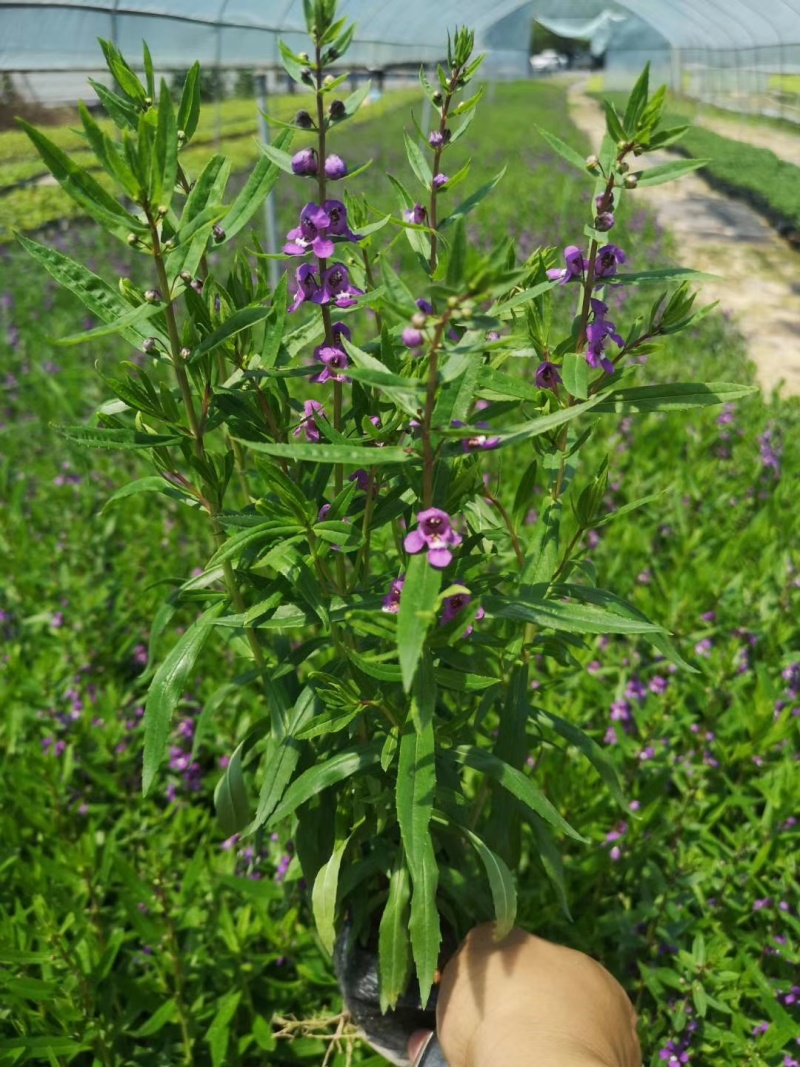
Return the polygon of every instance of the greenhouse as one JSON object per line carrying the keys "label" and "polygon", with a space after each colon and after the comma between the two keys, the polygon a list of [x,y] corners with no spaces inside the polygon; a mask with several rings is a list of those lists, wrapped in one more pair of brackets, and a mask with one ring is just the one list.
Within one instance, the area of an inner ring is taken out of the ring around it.
{"label": "greenhouse", "polygon": [[800,508],[800,0],[554,0],[385,4],[346,0],[0,0],[0,1065],[73,1067],[525,1067],[800,1066]]}

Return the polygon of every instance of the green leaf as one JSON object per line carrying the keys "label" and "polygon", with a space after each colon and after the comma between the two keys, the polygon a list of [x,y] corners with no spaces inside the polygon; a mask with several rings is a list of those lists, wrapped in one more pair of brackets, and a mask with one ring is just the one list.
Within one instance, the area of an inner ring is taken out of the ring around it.
{"label": "green leaf", "polygon": [[526,585],[549,584],[560,563],[561,523],[563,508],[562,499],[548,497],[535,528],[533,537],[527,552],[526,564],[522,574],[522,583]]}
{"label": "green leaf", "polygon": [[430,191],[432,184],[433,175],[429,164],[416,140],[404,131],[404,137],[407,157],[414,173],[426,191]]}
{"label": "green leaf", "polygon": [[422,652],[427,632],[436,622],[434,611],[442,580],[442,572],[428,564],[427,552],[411,556],[407,570],[400,603],[397,626],[397,649],[405,692],[410,691]]}
{"label": "green leaf", "polygon": [[95,328],[80,333],[59,338],[53,338],[53,344],[60,346],[72,346],[92,341],[126,331],[130,327],[135,327],[164,312],[163,305],[145,303],[137,307],[128,306],[128,311],[118,316],[116,320]]}
{"label": "green leaf", "polygon": [[[56,250],[40,244],[18,233],[17,239],[30,255],[40,263],[58,282],[77,296],[90,312],[106,323],[114,323],[131,312],[131,306],[101,278],[94,274],[81,264]],[[122,329],[122,337],[139,348],[146,334],[132,326]],[[167,338],[158,331],[152,331],[167,346]]]}
{"label": "green leaf", "polygon": [[146,102],[146,92],[135,73],[125,60],[118,49],[112,42],[99,38],[99,42],[103,51],[108,68],[124,94],[125,94],[142,108]]}
{"label": "green leaf", "polygon": [[455,208],[440,224],[440,230],[451,225],[460,218],[464,218],[481,202],[488,196],[502,179],[507,169],[504,165],[501,171]]}
{"label": "green leaf", "polygon": [[228,837],[240,832],[247,826],[250,818],[250,799],[243,775],[242,754],[247,744],[247,739],[238,745],[230,758],[228,766],[219,780],[214,791],[214,802],[217,818],[224,834]]}
{"label": "green leaf", "polygon": [[632,138],[636,136],[638,123],[647,103],[649,88],[649,78],[650,66],[649,61],[643,69],[630,93],[622,122],[625,130]]}
{"label": "green leaf", "polygon": [[311,797],[366,769],[379,761],[383,741],[372,741],[354,748],[343,750],[324,762],[316,765],[304,772],[289,786],[281,801],[267,822],[267,826],[273,826],[292,813]]}
{"label": "green leaf", "polygon": [[608,134],[614,142],[623,142],[627,140],[626,134],[614,105],[609,100],[604,100],[603,104],[605,112]]}
{"label": "green leaf", "polygon": [[693,270],[689,268],[675,267],[677,268],[665,268],[648,271],[622,273],[614,276],[613,285],[630,285],[661,284],[665,282],[697,281],[710,280],[721,280],[719,275]]}
{"label": "green leaf", "polygon": [[563,384],[569,394],[579,399],[586,399],[588,395],[588,366],[585,355],[581,353],[567,353],[563,358],[561,373]]}
{"label": "green leaf", "polygon": [[215,1016],[205,1035],[205,1039],[210,1048],[212,1067],[223,1067],[227,1058],[227,1051],[231,1035],[231,1025],[242,996],[241,990],[233,989],[221,997]]}
{"label": "green leaf", "polygon": [[185,144],[190,141],[196,130],[200,112],[200,62],[195,62],[188,72],[184,84],[178,109],[176,124],[177,128],[185,134]]}
{"label": "green leaf", "polygon": [[616,768],[604,749],[585,733],[581,728],[554,714],[537,707],[530,707],[529,712],[532,719],[540,725],[549,728],[579,750],[584,757],[590,762],[619,805],[627,810],[628,806],[622,790]]}
{"label": "green leaf", "polygon": [[54,427],[60,434],[68,439],[89,447],[134,450],[167,446],[179,443],[187,438],[177,435],[151,434],[132,430],[113,428],[108,429],[77,426],[63,426],[55,425]]}
{"label": "green leaf", "polygon": [[260,143],[258,147],[260,150],[269,160],[273,164],[282,171],[289,174],[294,174],[292,167],[292,157],[275,144]]}
{"label": "green leaf", "polygon": [[160,1031],[166,1025],[175,1021],[178,1016],[178,1006],[174,998],[164,1002],[142,1026],[130,1032],[130,1036],[136,1038],[152,1036]]}
{"label": "green leaf", "polygon": [[476,746],[463,745],[442,753],[444,759],[468,766],[500,784],[532,811],[558,830],[568,836],[585,843],[586,839],[570,826],[527,775],[497,758],[490,753]]}
{"label": "green leaf", "polygon": [[243,331],[262,321],[271,314],[271,308],[262,306],[239,308],[215,330],[204,338],[193,351],[188,363],[194,362]]}
{"label": "green leaf", "polygon": [[125,210],[90,173],[73,161],[69,156],[37,129],[19,118],[18,123],[25,131],[53,176],[68,195],[91,217],[110,232],[126,241],[129,233],[144,234],[147,229],[146,224]]}
{"label": "green leaf", "polygon": [[567,897],[562,857],[545,822],[526,808],[522,809],[537,839],[538,856],[546,875],[556,893],[561,909],[568,920],[572,921]]}
{"label": "green leaf", "polygon": [[707,159],[682,159],[673,161],[650,168],[638,174],[638,183],[637,188],[644,188],[675,180],[698,169],[708,165],[711,160]]}
{"label": "green leaf", "polygon": [[578,152],[572,148],[559,138],[547,130],[537,125],[535,128],[539,134],[543,137],[553,150],[560,156],[585,174],[587,173],[586,159]]}
{"label": "green leaf", "polygon": [[487,613],[495,617],[533,623],[539,626],[574,633],[619,633],[640,634],[664,633],[663,628],[645,619],[632,618],[598,607],[582,604],[565,604],[556,600],[540,598],[520,592],[512,599],[490,596],[483,597],[482,602]]}
{"label": "green leaf", "polygon": [[88,82],[94,90],[101,102],[107,113],[118,128],[123,130],[127,128],[137,130],[140,113],[140,109],[124,97],[118,95],[96,80],[89,78]]}
{"label": "green leaf", "polygon": [[389,1008],[394,1008],[400,995],[405,991],[410,971],[411,958],[408,925],[408,906],[410,895],[409,875],[405,866],[400,866],[391,874],[388,898],[381,918],[379,930],[379,979],[381,1011],[385,1013]]}
{"label": "green leaf", "polygon": [[363,467],[389,464],[406,463],[418,457],[410,449],[388,446],[378,449],[366,445],[362,446],[268,442],[249,440],[245,438],[239,438],[243,443],[255,451],[278,457],[300,461]]}
{"label": "green leaf", "polygon": [[594,407],[594,413],[624,415],[655,411],[671,411],[730,403],[757,392],[759,387],[725,382],[705,383],[676,383],[636,387],[615,390],[601,399]]}
{"label": "green leaf", "polygon": [[154,207],[169,207],[173,196],[177,175],[178,149],[176,121],[171,98],[166,82],[162,79],[161,83],[158,110],[158,120],[153,153],[151,161],[152,169],[150,185],[151,193],[151,202]]}
{"label": "green leaf", "polygon": [[549,433],[553,429],[570,421],[600,406],[604,394],[599,394],[595,397],[570,407],[565,407],[559,410],[519,425],[507,432],[498,434],[500,438],[500,447],[506,447],[545,433]]}
{"label": "green leaf", "polygon": [[121,487],[112,494],[105,502],[102,509],[104,511],[118,501],[134,495],[149,492],[160,492],[178,499],[186,499],[187,495],[176,488],[160,476],[150,476],[136,480]]}
{"label": "green leaf", "polygon": [[153,782],[167,744],[173,711],[185,689],[198,657],[212,629],[214,619],[221,614],[225,602],[219,602],[208,609],[183,633],[157,670],[147,694],[144,721],[144,757],[142,783],[143,796],[147,794]]}
{"label": "green leaf", "polygon": [[253,832],[266,821],[279,803],[293,775],[299,759],[301,747],[296,735],[314,714],[316,699],[313,689],[307,685],[292,706],[285,709],[281,702],[277,687],[267,687],[271,700],[272,735],[268,740],[263,766],[262,784],[256,814],[250,828]]}
{"label": "green leaf", "polygon": [[317,931],[321,942],[326,951],[332,955],[336,938],[335,922],[340,866],[351,835],[345,839],[338,841],[329,860],[320,868],[315,879],[312,891],[312,908]]}
{"label": "green leaf", "polygon": [[[276,184],[281,170],[266,157],[259,160],[256,164],[242,189],[231,204],[227,214],[222,219],[220,223],[228,241],[242,230],[261,206]],[[293,131],[284,131],[275,138],[273,144],[280,150],[289,146],[293,136]]]}
{"label": "green leaf", "polygon": [[495,938],[500,940],[507,936],[513,928],[517,911],[517,897],[513,876],[503,860],[486,845],[477,835],[467,828],[461,828],[464,833],[477,852],[486,870],[494,903],[496,923]]}

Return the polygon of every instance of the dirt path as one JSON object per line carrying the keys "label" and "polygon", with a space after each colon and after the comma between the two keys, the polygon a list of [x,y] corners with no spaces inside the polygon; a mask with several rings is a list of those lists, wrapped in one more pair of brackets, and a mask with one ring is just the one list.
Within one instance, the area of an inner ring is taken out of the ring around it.
{"label": "dirt path", "polygon": [[[680,250],[680,265],[720,275],[725,282],[702,282],[701,295],[705,301],[719,300],[721,308],[734,316],[757,371],[758,382],[767,395],[780,384],[782,395],[800,395],[800,256],[754,211],[745,204],[710,189],[703,180],[693,174],[674,182],[638,191],[633,196],[653,209],[661,226],[671,231]],[[604,118],[596,102],[583,94],[580,83],[569,89],[572,120],[598,145],[604,130]],[[647,156],[653,163],[675,158],[663,153],[663,159]],[[719,380],[726,380],[725,366],[719,366]]]}
{"label": "dirt path", "polygon": [[739,118],[726,118],[719,116],[707,116],[701,113],[694,119],[695,123],[720,135],[735,140],[744,142],[757,147],[771,150],[778,157],[800,167],[800,127],[797,132],[787,129],[772,128],[750,121],[745,117]]}

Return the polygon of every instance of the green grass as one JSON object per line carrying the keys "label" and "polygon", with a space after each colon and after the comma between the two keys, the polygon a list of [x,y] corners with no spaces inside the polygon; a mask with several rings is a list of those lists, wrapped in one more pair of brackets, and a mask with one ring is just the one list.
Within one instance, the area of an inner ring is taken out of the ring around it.
{"label": "green grass", "polygon": [[[0,257],[0,547],[5,565],[0,597],[3,670],[0,674],[0,798],[5,861],[0,858],[0,1062],[119,1066],[320,1064],[324,1045],[308,1036],[289,1042],[272,1038],[272,1015],[307,1017],[339,1011],[335,982],[310,927],[308,893],[293,862],[282,882],[276,876],[293,830],[223,850],[211,800],[221,761],[255,712],[243,687],[224,689],[236,668],[224,654],[205,653],[181,705],[179,723],[193,723],[196,770],[189,783],[179,769],[165,771],[146,802],[140,796],[141,735],[138,710],[147,683],[146,651],[151,639],[158,658],[189,617],[164,618],[160,636],[151,620],[170,589],[213,551],[197,513],[159,506],[146,494],[103,509],[108,496],[136,472],[135,459],[84,451],[55,434],[51,422],[81,422],[107,396],[94,364],[108,371],[128,354],[117,340],[58,350],[50,338],[77,332],[84,313],[11,245]],[[799,1014],[777,997],[796,981],[800,944],[798,913],[798,699],[782,674],[800,660],[800,560],[796,481],[800,466],[800,403],[751,399],[729,412],[648,416],[602,427],[576,478],[586,477],[605,448],[614,452],[606,512],[659,493],[635,513],[596,529],[582,565],[668,627],[699,673],[670,673],[645,644],[601,638],[569,664],[536,668],[537,703],[587,728],[613,762],[637,811],[625,815],[570,748],[553,747],[528,734],[537,783],[590,842],[566,845],[550,862],[563,863],[573,923],[567,921],[536,858],[525,854],[518,869],[522,922],[538,933],[579,947],[603,960],[622,981],[640,1011],[646,1064],[656,1067],[666,1040],[690,1036],[693,1063],[778,1067],[793,1052]],[[588,147],[569,125],[565,96],[555,85],[499,86],[458,151],[473,156],[474,170],[459,199],[508,163],[505,181],[470,222],[471,240],[485,245],[509,232],[523,257],[542,243],[580,243],[587,197],[576,176],[538,141],[533,125],[544,125],[585,153]],[[742,341],[722,316],[714,314],[641,367],[640,380],[752,380]],[[373,156],[375,163],[355,184],[384,209],[395,206],[386,171],[412,185],[400,138],[409,115],[399,108],[341,134],[341,153],[352,165]],[[145,277],[147,261],[71,218],[53,238],[103,275]],[[629,198],[614,234],[636,270],[672,262],[671,242]],[[610,297],[620,333],[653,295],[627,289]],[[279,192],[282,231],[294,224],[307,187],[291,182]],[[765,431],[783,443],[779,477],[761,461]],[[401,234],[388,254],[411,273],[414,267]],[[516,472],[497,467],[500,494],[515,484]],[[573,291],[558,291],[558,314],[571,315]],[[171,743],[189,752],[189,725]],[[750,1031],[765,1019],[773,1025],[758,1039]],[[358,1049],[354,1063],[380,1062]],[[627,701],[628,730],[618,717]]]}

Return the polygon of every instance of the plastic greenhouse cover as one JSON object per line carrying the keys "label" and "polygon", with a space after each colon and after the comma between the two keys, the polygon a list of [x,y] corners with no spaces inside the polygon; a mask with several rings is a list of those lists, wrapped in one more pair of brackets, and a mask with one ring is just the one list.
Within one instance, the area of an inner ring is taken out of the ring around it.
{"label": "plastic greenhouse cover", "polygon": [[[109,0],[0,0],[0,70],[25,71],[83,70],[99,66],[96,37],[112,39],[132,58],[140,53],[142,38],[147,40],[158,65],[185,66],[196,58],[208,65],[269,67],[277,65],[279,35],[298,50],[306,43],[300,0]],[[475,28],[479,45],[487,41],[492,52],[520,56],[524,70],[530,37],[519,31],[527,19],[591,20],[607,10],[633,16],[628,22],[656,31],[668,46],[725,50],[800,43],[800,0],[535,0],[527,5],[515,0],[437,0],[407,0],[402,4],[369,0],[342,0],[341,13],[358,21],[355,47],[348,57],[350,64],[377,68],[402,63],[434,62],[442,56],[447,31],[460,24]],[[614,46],[615,23],[609,20],[610,48]]]}

